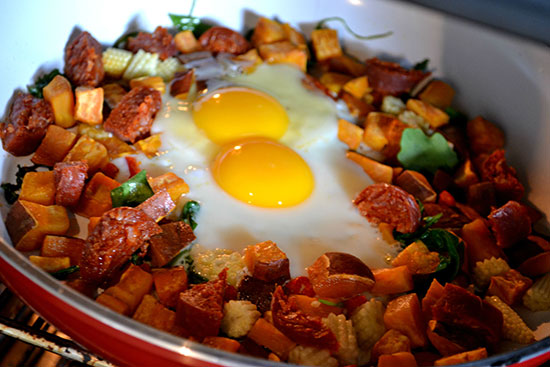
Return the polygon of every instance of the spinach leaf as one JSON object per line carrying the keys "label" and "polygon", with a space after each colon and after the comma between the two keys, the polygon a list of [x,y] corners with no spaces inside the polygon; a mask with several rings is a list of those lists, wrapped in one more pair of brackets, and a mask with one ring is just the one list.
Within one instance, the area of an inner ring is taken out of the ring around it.
{"label": "spinach leaf", "polygon": [[135,37],[140,33],[136,31],[132,32],[130,32],[125,34],[121,36],[114,42],[113,47],[116,48],[124,48],[129,37]]}
{"label": "spinach leaf", "polygon": [[446,107],[445,112],[449,115],[450,121],[451,124],[460,125],[466,124],[468,120],[468,117],[463,113],[451,107]]}
{"label": "spinach leaf", "polygon": [[318,298],[318,301],[323,304],[330,306],[337,307],[345,307],[345,304],[342,302],[335,302]]}
{"label": "spinach leaf", "polygon": [[205,32],[213,26],[201,21],[200,18],[189,15],[183,15],[169,14],[173,24],[179,31],[183,31],[188,30],[192,31],[195,37],[198,38]]}
{"label": "spinach leaf", "polygon": [[7,203],[11,205],[17,201],[19,194],[23,181],[25,174],[29,172],[36,172],[38,168],[46,166],[40,165],[35,164],[31,166],[25,166],[17,165],[18,169],[16,173],[16,184],[8,183],[2,183],[0,186],[4,191],[4,195]]}
{"label": "spinach leaf", "polygon": [[55,76],[60,75],[64,75],[57,69],[53,69],[50,73],[40,76],[34,85],[28,85],[27,88],[29,93],[35,97],[39,98],[43,98],[43,88],[47,86],[53,79]]}
{"label": "spinach leaf", "polygon": [[139,249],[132,254],[129,261],[133,264],[138,266],[143,264],[144,260],[143,261],[142,251],[143,250]]}
{"label": "spinach leaf", "polygon": [[57,279],[62,280],[66,279],[68,277],[67,276],[80,270],[79,266],[75,265],[76,266],[71,266],[67,268],[63,269],[60,270],[53,273],[50,274]]}
{"label": "spinach leaf", "polygon": [[184,206],[182,211],[181,218],[184,222],[190,225],[192,229],[195,229],[197,225],[196,218],[196,216],[200,210],[200,205],[198,202],[194,201],[188,201]]}
{"label": "spinach leaf", "polygon": [[325,18],[318,22],[315,28],[317,30],[323,28],[327,22],[333,21],[337,21],[343,24],[344,28],[353,36],[358,39],[363,40],[370,40],[387,37],[393,35],[393,31],[389,31],[384,33],[366,36],[360,35],[356,33],[351,29],[347,23],[342,17],[335,16],[333,17],[329,17]]}
{"label": "spinach leaf", "polygon": [[[395,239],[403,244],[403,248],[414,242],[420,239],[434,224],[438,222],[442,215],[442,213],[436,214],[438,215],[424,217],[423,220],[424,224],[418,229],[412,233],[402,233],[394,230],[393,235]],[[423,205],[421,208],[421,213],[423,210]]]}
{"label": "spinach leaf", "polygon": [[459,271],[464,253],[464,245],[457,237],[448,231],[441,229],[428,229],[419,239],[427,246],[430,251],[438,252],[440,257],[440,263],[436,271],[435,276],[439,281],[443,283],[451,281],[455,278]]}
{"label": "spinach leaf", "polygon": [[441,168],[450,170],[458,164],[458,159],[457,155],[449,145],[446,139],[439,133],[435,133],[431,136],[426,136],[422,130],[413,128],[408,128],[403,131],[400,144],[401,149],[397,156],[399,162],[403,165],[405,169],[410,169],[420,171],[428,171],[434,174],[437,169]]}
{"label": "spinach leaf", "polygon": [[429,62],[429,59],[425,59],[417,63],[413,66],[413,70],[427,71],[428,66]]}
{"label": "spinach leaf", "polygon": [[113,208],[124,206],[136,207],[154,194],[154,193],[147,181],[146,172],[147,171],[143,170],[135,175],[120,186],[112,190],[111,193],[112,204]]}
{"label": "spinach leaf", "polygon": [[179,265],[183,265],[187,272],[188,279],[188,283],[192,284],[196,284],[208,282],[208,279],[195,271],[194,266],[194,261],[191,256],[192,244],[186,247],[167,264],[167,267],[173,267]]}

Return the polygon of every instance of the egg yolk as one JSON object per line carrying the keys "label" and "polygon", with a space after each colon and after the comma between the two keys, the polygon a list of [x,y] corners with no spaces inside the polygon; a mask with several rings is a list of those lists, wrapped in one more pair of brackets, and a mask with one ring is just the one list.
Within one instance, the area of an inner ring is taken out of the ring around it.
{"label": "egg yolk", "polygon": [[286,111],[274,98],[267,94],[253,89],[242,87],[230,87],[217,90],[199,99],[193,106],[192,114],[195,124],[206,133],[207,137],[213,142],[221,145],[244,137],[259,136],[276,140],[282,137],[287,129],[289,121]]}
{"label": "egg yolk", "polygon": [[227,193],[239,200],[249,204],[262,207],[277,208],[288,207],[296,205],[307,199],[313,191],[314,183],[313,175],[307,163],[293,150],[277,142],[261,138],[250,138],[226,146],[220,151],[212,165],[212,173],[215,180]]}

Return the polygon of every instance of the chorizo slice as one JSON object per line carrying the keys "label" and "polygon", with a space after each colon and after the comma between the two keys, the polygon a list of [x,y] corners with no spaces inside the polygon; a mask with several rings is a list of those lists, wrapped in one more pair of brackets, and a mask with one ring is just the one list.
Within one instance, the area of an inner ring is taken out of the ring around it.
{"label": "chorizo slice", "polygon": [[257,308],[262,314],[267,311],[270,310],[271,306],[272,295],[278,283],[265,281],[249,276],[245,276],[238,285],[238,300],[246,300],[256,305]]}
{"label": "chorizo slice", "polygon": [[505,157],[505,151],[501,149],[500,150],[496,150],[483,161],[480,168],[482,179],[493,183],[498,197],[502,200],[513,200],[518,201],[524,196],[524,186],[518,181],[516,170],[507,164]]}
{"label": "chorizo slice", "polygon": [[128,37],[127,49],[135,53],[136,52],[141,49],[147,52],[158,54],[160,59],[164,60],[177,54],[177,49],[173,37],[164,27],[158,26],[152,34],[150,33],[141,32],[135,37]]}
{"label": "chorizo slice", "polygon": [[67,46],[65,50],[65,65],[64,70],[65,74],[75,86],[83,86],[96,87],[103,81],[105,73],[102,58],[102,48],[98,41],[89,33],[85,31],[80,34],[71,42]]}
{"label": "chorizo slice", "polygon": [[449,206],[443,204],[429,203],[424,203],[424,216],[434,216],[442,213],[440,220],[432,226],[433,228],[454,229],[459,229],[471,221],[468,217],[461,213],[457,210]]}
{"label": "chorizo slice", "polygon": [[133,89],[124,96],[114,110],[113,109],[104,124],[105,130],[114,134],[122,140],[133,143],[149,135],[152,124],[157,113],[161,107],[161,95],[159,91],[149,87],[141,86]]}
{"label": "chorizo slice", "polygon": [[505,248],[510,247],[527,236],[531,233],[531,221],[524,206],[515,201],[510,201],[501,207],[493,210],[488,217],[490,226],[495,236],[498,246]]}
{"label": "chorizo slice", "polygon": [[133,253],[140,249],[143,254],[146,250],[151,237],[162,232],[161,228],[145,213],[139,209],[127,207],[119,207],[110,210],[103,214],[98,223],[87,239],[84,247],[80,270],[82,278],[88,282],[99,284],[105,280],[131,257]]}
{"label": "chorizo slice", "polygon": [[218,274],[218,279],[212,280],[206,283],[196,285],[180,294],[178,301],[176,312],[176,322],[191,336],[202,338],[209,336],[217,336],[223,316],[223,303],[226,286],[227,268]]}
{"label": "chorizo slice", "polygon": [[402,189],[396,186],[383,183],[378,183],[369,186],[361,192],[353,202],[358,208],[361,215],[366,217],[368,221],[375,224],[386,223],[393,225],[397,231],[404,233],[412,233],[419,227],[421,218],[420,209],[414,197]]}
{"label": "chorizo slice", "polygon": [[239,33],[224,27],[212,27],[201,35],[198,40],[201,46],[206,50],[216,53],[224,52],[236,55],[242,54],[249,50],[251,47],[250,43]]}
{"label": "chorizo slice", "polygon": [[88,165],[85,161],[72,161],[70,162],[59,162],[54,165],[54,175],[56,190],[55,201],[57,205],[68,206],[73,206],[77,204],[85,184],[85,180],[87,179]]}
{"label": "chorizo slice", "polygon": [[47,101],[33,97],[32,95],[25,93],[17,93],[14,98],[7,121],[3,124],[0,133],[4,150],[16,156],[22,156],[27,155],[35,151],[45,136],[48,126],[54,122],[54,115],[50,105]]}

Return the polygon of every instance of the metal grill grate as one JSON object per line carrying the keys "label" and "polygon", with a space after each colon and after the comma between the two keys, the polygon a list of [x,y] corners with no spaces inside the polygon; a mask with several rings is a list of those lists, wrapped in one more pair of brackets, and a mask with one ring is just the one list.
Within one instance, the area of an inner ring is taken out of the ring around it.
{"label": "metal grill grate", "polygon": [[36,314],[20,300],[8,289],[0,283],[0,367],[83,367],[87,366],[106,367],[114,367],[113,365],[93,355],[75,343],[67,336],[50,325]]}

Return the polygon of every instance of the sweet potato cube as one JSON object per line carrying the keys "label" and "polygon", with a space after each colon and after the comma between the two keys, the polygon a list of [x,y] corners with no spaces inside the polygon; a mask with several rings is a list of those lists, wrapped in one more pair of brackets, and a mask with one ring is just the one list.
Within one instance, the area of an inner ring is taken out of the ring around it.
{"label": "sweet potato cube", "polygon": [[70,260],[70,265],[80,265],[80,262],[85,242],[83,239],[50,235],[46,235],[44,239],[41,250],[41,256],[46,257],[68,257]]}
{"label": "sweet potato cube", "polygon": [[77,205],[87,178],[88,166],[85,161],[79,161],[75,162],[60,162],[55,164],[54,169],[54,174],[56,190],[55,201],[57,205],[68,206],[73,206]]}
{"label": "sweet potato cube", "polygon": [[363,119],[371,112],[375,109],[372,105],[368,104],[364,98],[362,99],[357,98],[350,94],[346,92],[341,92],[341,98],[346,104],[348,108],[350,115],[358,119]]}
{"label": "sweet potato cube", "polygon": [[30,262],[37,266],[43,270],[49,273],[53,273],[70,267],[70,261],[69,257],[49,257],[37,256],[31,255],[29,258]]}
{"label": "sweet potato cube", "polygon": [[153,236],[150,240],[149,250],[154,268],[155,267],[161,267],[165,265],[186,246],[196,238],[190,225],[181,221],[161,224],[162,231],[160,234]]}
{"label": "sweet potato cube", "polygon": [[258,344],[271,350],[284,360],[287,359],[290,352],[297,344],[291,340],[280,331],[273,325],[264,319],[258,319],[249,332],[248,337]]}
{"label": "sweet potato cube", "polygon": [[439,253],[430,251],[422,241],[419,240],[408,245],[403,251],[402,250],[392,262],[391,265],[395,267],[404,265],[407,266],[412,274],[429,274],[435,272],[440,262]]}
{"label": "sweet potato cube", "polygon": [[339,43],[337,31],[332,29],[319,29],[313,31],[311,35],[312,43],[316,58],[320,62],[330,58],[341,56],[343,53]]}
{"label": "sweet potato cube", "polygon": [[158,222],[167,216],[176,206],[169,194],[166,190],[160,190],[152,196],[143,202],[137,207],[146,213],[150,217],[157,222]]}
{"label": "sweet potato cube", "polygon": [[494,124],[478,115],[477,117],[467,123],[466,130],[471,148],[475,155],[484,154],[491,154],[493,151],[504,148],[505,140],[504,132]]}
{"label": "sweet potato cube", "polygon": [[414,99],[409,99],[407,102],[406,107],[420,116],[429,123],[430,126],[435,129],[444,125],[449,122],[449,116],[443,111],[438,108],[431,105],[423,101]]}
{"label": "sweet potato cube", "polygon": [[174,41],[177,49],[182,53],[189,53],[199,51],[201,47],[193,33],[189,30],[185,30],[177,33],[174,37]]}
{"label": "sweet potato cube", "polygon": [[443,287],[435,278],[430,285],[426,294],[422,300],[422,309],[425,316],[425,320],[429,320],[432,319],[431,307],[443,296],[445,292]]}
{"label": "sweet potato cube", "polygon": [[465,363],[482,359],[487,358],[488,354],[486,348],[480,348],[478,349],[464,352],[446,357],[439,359],[434,362],[434,366],[445,366]]}
{"label": "sweet potato cube", "polygon": [[57,125],[50,125],[44,138],[31,159],[32,163],[50,166],[52,166],[56,163],[62,161],[75,143],[77,139],[76,134]]}
{"label": "sweet potato cube", "polygon": [[440,80],[432,80],[428,85],[419,95],[419,99],[436,107],[442,109],[444,109],[450,106],[455,94],[455,90],[448,84]]}
{"label": "sweet potato cube", "polygon": [[271,241],[267,241],[248,246],[245,250],[244,259],[245,263],[253,277],[268,282],[283,278],[288,279],[290,278],[289,265],[289,260],[284,252],[280,250],[276,244]]}
{"label": "sweet potato cube", "polygon": [[411,294],[403,295],[389,302],[389,303],[384,314],[384,323],[388,329],[396,329],[409,337],[412,348],[423,347],[427,345],[426,327],[427,326],[423,316],[417,294],[413,293]]}
{"label": "sweet potato cube", "polygon": [[363,129],[359,126],[347,121],[343,119],[339,119],[338,124],[338,139],[348,145],[349,149],[356,150],[359,146],[362,141],[363,133]]}
{"label": "sweet potato cube", "polygon": [[103,88],[93,88],[80,86],[75,89],[76,104],[75,107],[75,119],[78,121],[89,124],[94,125],[102,123],[103,119],[103,114],[104,92]]}
{"label": "sweet potato cube", "polygon": [[114,297],[105,293],[103,293],[96,298],[96,302],[97,302],[114,311],[115,312],[125,315],[130,315],[129,306],[125,303],[117,298]]}
{"label": "sweet potato cube", "polygon": [[130,314],[132,314],[141,302],[143,297],[151,291],[153,283],[153,279],[151,274],[143,270],[138,266],[132,264],[122,275],[120,281],[114,286],[106,289],[104,293],[112,296],[122,301],[128,305]]}
{"label": "sweet potato cube", "polygon": [[338,95],[342,89],[344,85],[350,81],[351,77],[347,75],[333,72],[327,72],[322,74],[319,80],[323,85],[336,95]]}
{"label": "sweet potato cube", "polygon": [[93,126],[85,124],[78,124],[78,135],[85,135],[104,145],[107,150],[109,157],[112,159],[131,154],[135,153],[133,146],[129,145],[120,139],[107,132],[100,127]]}
{"label": "sweet potato cube", "polygon": [[56,75],[52,80],[43,90],[44,99],[50,103],[54,114],[55,124],[65,128],[71,127],[75,124],[74,113],[74,97],[70,82],[64,77],[60,75]]}
{"label": "sweet potato cube", "polygon": [[457,170],[454,177],[454,184],[461,188],[466,188],[470,186],[479,182],[477,175],[473,169],[472,162],[470,159],[466,159],[464,162]]}
{"label": "sweet potato cube", "polygon": [[370,292],[374,294],[392,294],[406,292],[412,290],[414,286],[411,273],[407,266],[399,266],[394,268],[385,268],[372,270],[375,280],[374,286]]}
{"label": "sweet potato cube", "polygon": [[394,118],[377,112],[372,112],[367,115],[365,123],[363,138],[363,142],[372,149],[376,151],[381,152],[384,148],[389,142],[384,132],[379,123],[379,119],[384,118],[389,118],[393,119]]}
{"label": "sweet potato cube", "polygon": [[24,177],[19,198],[21,200],[27,201],[43,205],[50,205],[54,204],[55,194],[55,186],[54,171],[46,171],[44,172],[27,172]]}
{"label": "sweet potato cube", "polygon": [[152,158],[157,155],[162,143],[159,133],[148,137],[144,139],[137,141],[134,145],[137,149],[143,152],[148,158]]}
{"label": "sweet potato cube", "polygon": [[39,249],[42,244],[44,237],[49,234],[54,235],[62,235],[66,233],[70,225],[66,209],[63,207],[55,205],[46,206],[22,200],[18,200],[10,209],[6,218],[6,226],[14,247],[20,251],[30,251]]}
{"label": "sweet potato cube", "polygon": [[343,90],[349,93],[355,97],[360,99],[364,97],[369,91],[368,80],[366,76],[362,76],[350,80],[343,85]]}
{"label": "sweet potato cube", "polygon": [[164,94],[166,90],[166,86],[164,80],[159,76],[146,76],[130,80],[129,84],[132,89],[137,87],[144,86],[152,88],[158,90],[162,94]]}
{"label": "sweet potato cube", "polygon": [[179,293],[187,289],[188,284],[187,277],[187,273],[184,267],[180,266],[167,269],[157,269],[153,270],[153,280],[156,292],[159,299],[162,304],[168,307],[175,308],[177,304]]}
{"label": "sweet potato cube", "polygon": [[258,21],[254,29],[254,32],[251,40],[254,46],[257,47],[264,44],[268,44],[276,42],[286,40],[285,32],[281,24],[273,20],[269,19],[265,17],[261,17]]}
{"label": "sweet potato cube", "polygon": [[288,41],[281,41],[274,43],[261,45],[258,50],[263,60],[270,64],[285,63],[297,66],[300,70],[305,71],[308,57],[306,50],[294,45]]}
{"label": "sweet potato cube", "polygon": [[393,170],[391,166],[385,165],[374,160],[352,151],[348,151],[346,154],[346,157],[351,160],[360,165],[370,178],[376,183],[381,182],[391,184],[393,176]]}
{"label": "sweet potato cube", "polygon": [[102,217],[96,216],[98,217],[89,217],[88,228],[88,233],[91,233],[99,222],[101,218]]}
{"label": "sweet potato cube", "polygon": [[163,189],[166,189],[175,203],[177,203],[180,197],[184,194],[189,192],[189,187],[184,180],[172,172],[168,172],[164,174],[148,180],[149,183],[154,192],[157,192]]}
{"label": "sweet potato cube", "polygon": [[230,352],[236,353],[240,347],[240,343],[236,340],[224,337],[212,336],[204,338],[202,344],[218,349],[223,350]]}
{"label": "sweet potato cube", "polygon": [[287,23],[286,23],[282,25],[285,36],[284,39],[285,39],[289,41],[293,44],[298,46],[307,47],[306,39],[305,39],[304,35],[291,26]]}
{"label": "sweet potato cube", "polygon": [[533,282],[531,279],[524,276],[516,270],[511,269],[500,275],[491,277],[490,285],[487,291],[487,295],[493,295],[497,296],[502,300],[509,305],[513,305],[521,299],[526,291],[530,288]]}
{"label": "sweet potato cube", "polygon": [[115,108],[122,99],[127,92],[120,84],[114,83],[109,83],[111,84],[106,84],[102,87],[104,92],[104,100],[108,106],[111,110]]}
{"label": "sweet potato cube", "polygon": [[104,145],[85,135],[82,135],[63,160],[63,162],[78,161],[86,161],[88,164],[88,171],[91,175],[98,171],[109,162],[108,153]]}
{"label": "sweet potato cube", "polygon": [[332,306],[319,302],[317,298],[299,294],[294,294],[289,296],[289,304],[295,304],[297,308],[306,314],[310,316],[323,318],[328,317],[329,314],[333,313],[336,315],[341,314],[343,311],[342,307]]}
{"label": "sweet potato cube", "polygon": [[83,191],[78,205],[75,211],[78,214],[87,217],[100,217],[105,212],[112,208],[112,203],[110,194],[111,190],[121,185],[120,183],[108,177],[102,173],[98,171],[86,185]]}
{"label": "sweet potato cube", "polygon": [[411,347],[409,338],[405,335],[399,331],[393,329],[389,329],[376,343],[372,349],[371,356],[371,360],[375,361],[382,355],[392,354],[400,352],[411,352]]}
{"label": "sweet potato cube", "polygon": [[170,332],[174,326],[175,322],[175,313],[162,305],[153,296],[146,294],[139,305],[133,316],[133,319],[161,330]]}
{"label": "sweet potato cube", "polygon": [[416,359],[412,353],[408,352],[400,352],[392,354],[385,354],[380,356],[378,362],[378,367],[397,367],[395,366],[404,367],[417,367]]}
{"label": "sweet potato cube", "polygon": [[482,219],[477,219],[463,226],[461,233],[461,238],[467,243],[466,252],[470,266],[471,267],[475,266],[476,262],[491,258],[492,257],[498,258],[502,257],[502,252],[497,245],[494,238]]}
{"label": "sweet potato cube", "polygon": [[397,177],[396,182],[397,185],[423,202],[435,202],[437,197],[437,193],[433,189],[425,177],[420,173],[415,171],[409,170],[405,170]]}

